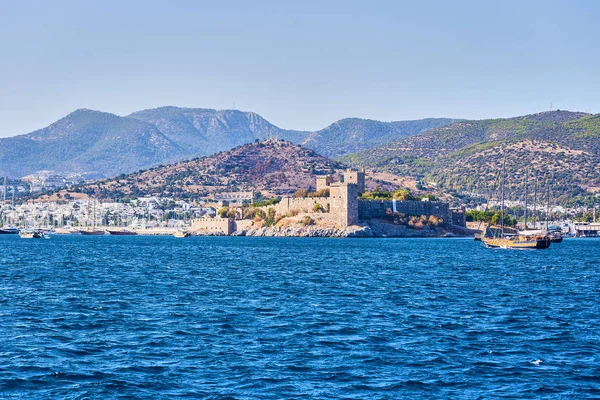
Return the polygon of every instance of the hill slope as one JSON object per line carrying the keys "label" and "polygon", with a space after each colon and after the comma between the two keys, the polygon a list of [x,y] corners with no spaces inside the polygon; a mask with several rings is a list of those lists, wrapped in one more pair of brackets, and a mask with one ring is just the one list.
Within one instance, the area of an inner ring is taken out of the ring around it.
{"label": "hill slope", "polygon": [[269,191],[279,194],[292,192],[299,188],[307,188],[314,185],[313,173],[327,173],[342,169],[343,165],[318,155],[314,151],[300,147],[289,142],[277,140],[269,140],[262,142],[255,142],[207,157],[190,160],[135,173],[83,186],[80,190],[99,197],[121,198],[131,196],[153,195],[170,196],[178,198],[195,198],[224,191],[248,191],[252,190]]}
{"label": "hill slope", "polygon": [[420,120],[387,122],[355,118],[349,118],[340,120],[321,130],[309,134],[301,143],[305,147],[312,148],[317,152],[327,157],[335,157],[372,148],[387,143],[415,135],[429,129],[449,124],[458,120],[443,118],[432,118]]}
{"label": "hill slope", "polygon": [[415,176],[434,182],[442,189],[484,193],[497,184],[497,175],[503,160],[506,156],[507,179],[512,197],[521,196],[526,168],[532,176],[537,174],[543,190],[547,179],[554,191],[564,196],[575,196],[600,189],[600,116],[564,111],[554,111],[514,118],[473,121],[463,121],[430,130],[409,138],[391,143],[366,151],[341,157],[340,160],[349,164],[374,167],[391,171],[398,174]]}

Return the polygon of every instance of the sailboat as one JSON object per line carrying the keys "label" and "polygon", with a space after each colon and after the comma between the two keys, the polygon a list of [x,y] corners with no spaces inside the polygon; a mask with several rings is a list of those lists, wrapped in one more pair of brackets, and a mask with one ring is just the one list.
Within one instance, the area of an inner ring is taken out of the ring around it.
{"label": "sailboat", "polygon": [[[106,233],[104,230],[96,229],[96,207],[95,209],[96,204],[96,200],[94,198],[93,208],[92,225],[91,229],[89,226],[84,229],[80,230],[79,231],[80,234],[85,235],[105,235]],[[88,201],[88,212],[89,210],[89,199]]]}
{"label": "sailboat", "polygon": [[527,230],[527,205],[525,208],[525,231],[519,231],[506,228],[504,219],[505,215],[505,209],[504,205],[505,195],[504,189],[505,173],[505,161],[504,159],[502,169],[501,192],[502,199],[501,208],[501,223],[500,227],[488,227],[481,240],[487,248],[522,249],[545,249],[549,247],[551,243],[549,236],[540,232]]}
{"label": "sailboat", "polygon": [[19,231],[19,236],[24,239],[36,239],[43,238],[43,233],[44,233],[43,229],[35,228],[35,226],[37,223],[37,217],[35,205],[35,202],[33,202],[33,228],[26,228]]}

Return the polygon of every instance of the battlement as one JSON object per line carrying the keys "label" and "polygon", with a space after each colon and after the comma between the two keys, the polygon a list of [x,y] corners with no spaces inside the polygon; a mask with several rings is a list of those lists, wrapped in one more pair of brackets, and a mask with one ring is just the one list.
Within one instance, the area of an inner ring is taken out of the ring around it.
{"label": "battlement", "polygon": [[191,230],[200,233],[208,234],[213,235],[229,235],[236,230],[234,220],[230,218],[213,217],[205,216],[198,219],[193,219],[191,226]]}
{"label": "battlement", "polygon": [[364,193],[365,189],[365,175],[364,171],[352,170],[353,169],[348,169],[342,173],[340,181],[344,183],[349,183],[357,185],[358,193]]}
{"label": "battlement", "polygon": [[320,175],[322,176],[317,176],[316,181],[316,190],[319,191],[328,188],[333,182],[333,176],[331,175]]}

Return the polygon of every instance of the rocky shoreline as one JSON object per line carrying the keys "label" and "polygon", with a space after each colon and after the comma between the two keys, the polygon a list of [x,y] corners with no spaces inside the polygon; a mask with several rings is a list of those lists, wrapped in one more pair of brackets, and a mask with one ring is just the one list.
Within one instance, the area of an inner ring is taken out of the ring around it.
{"label": "rocky shoreline", "polygon": [[350,226],[346,228],[327,228],[315,226],[309,226],[295,225],[287,227],[250,227],[233,233],[231,236],[277,237],[332,237],[337,238],[394,237],[402,238],[421,237],[425,238],[444,237],[466,237],[473,236],[473,231],[464,228],[452,226],[434,227],[426,227],[422,229],[412,229],[404,225],[397,225],[375,220],[363,224]]}

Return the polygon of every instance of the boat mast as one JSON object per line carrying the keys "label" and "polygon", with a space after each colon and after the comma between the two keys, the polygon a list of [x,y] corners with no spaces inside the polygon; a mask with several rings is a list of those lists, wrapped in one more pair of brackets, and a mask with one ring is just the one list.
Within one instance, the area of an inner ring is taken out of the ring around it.
{"label": "boat mast", "polygon": [[546,215],[546,231],[548,231],[548,223],[550,215],[549,214],[549,210],[550,192],[550,188],[548,184],[547,191],[547,198]]}
{"label": "boat mast", "polygon": [[504,222],[505,204],[504,206],[505,198],[505,194],[504,189],[505,181],[504,183],[505,177],[505,164],[506,158],[504,157],[502,169],[501,186],[501,234],[503,238],[504,236]]}
{"label": "boat mast", "polygon": [[538,181],[537,176],[537,172],[535,175],[534,198],[533,213],[533,219],[534,229],[536,229],[536,215],[537,197]]}
{"label": "boat mast", "polygon": [[525,199],[524,206],[525,204],[524,216],[524,227],[526,231],[528,229],[527,220],[528,208],[527,210],[528,202],[527,204],[528,192],[528,170],[526,170],[525,185]]}

